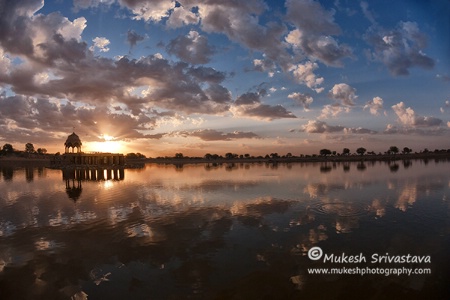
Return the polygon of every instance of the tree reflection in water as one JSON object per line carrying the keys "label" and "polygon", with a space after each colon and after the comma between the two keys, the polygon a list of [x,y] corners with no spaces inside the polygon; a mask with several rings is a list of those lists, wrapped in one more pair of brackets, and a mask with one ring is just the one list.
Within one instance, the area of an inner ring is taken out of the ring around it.
{"label": "tree reflection in water", "polygon": [[[2,299],[113,299],[297,299],[338,298],[361,299],[376,294],[383,298],[442,299],[449,295],[448,283],[450,271],[448,236],[450,231],[449,183],[448,162],[429,162],[426,166],[421,162],[400,166],[393,174],[385,163],[355,163],[330,163],[325,174],[321,164],[282,164],[186,165],[182,167],[150,165],[141,170],[126,170],[126,175],[102,172],[63,172],[63,182],[60,170],[44,170],[30,182],[26,170],[1,170],[0,193],[0,291]],[[369,258],[372,253],[432,255],[431,275],[410,276],[310,275],[306,270],[311,267],[323,267],[322,262],[308,260],[307,251],[314,246],[319,246],[327,253],[365,253]],[[67,196],[76,199],[76,205],[67,200]]]}

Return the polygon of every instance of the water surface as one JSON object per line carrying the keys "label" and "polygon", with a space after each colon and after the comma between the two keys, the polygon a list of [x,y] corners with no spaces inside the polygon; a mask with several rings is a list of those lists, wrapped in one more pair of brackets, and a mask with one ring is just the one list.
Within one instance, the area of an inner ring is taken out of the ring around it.
{"label": "water surface", "polygon": [[[449,299],[450,261],[450,188],[450,162],[414,160],[405,162],[254,164],[147,165],[141,169],[113,170],[65,171],[42,168],[10,168],[0,166],[0,299],[149,299],[397,299],[403,297],[410,299]],[[342,264],[310,260],[307,250],[319,246],[325,254],[362,254],[369,258],[373,254],[429,256],[432,263]],[[431,274],[390,276],[381,275],[309,274],[308,270],[315,267],[365,267],[428,268]]]}

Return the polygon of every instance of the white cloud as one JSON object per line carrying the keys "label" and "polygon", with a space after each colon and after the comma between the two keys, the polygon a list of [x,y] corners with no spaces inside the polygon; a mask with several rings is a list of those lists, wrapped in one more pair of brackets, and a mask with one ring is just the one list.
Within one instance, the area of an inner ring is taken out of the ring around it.
{"label": "white cloud", "polygon": [[324,133],[339,132],[343,131],[344,127],[340,126],[330,126],[326,123],[322,121],[315,120],[310,120],[306,125],[301,126],[301,131],[303,131],[309,133]]}
{"label": "white cloud", "polygon": [[198,15],[187,9],[182,6],[178,6],[180,7],[175,7],[168,20],[167,21],[166,25],[171,28],[178,28],[187,25],[194,25],[198,23],[200,19]]}
{"label": "white cloud", "polygon": [[341,84],[335,84],[331,90],[329,91],[328,96],[333,99],[340,101],[340,104],[347,106],[352,106],[356,103],[353,102],[357,99],[356,90],[347,84],[343,83],[339,83]]}
{"label": "white cloud", "polygon": [[364,109],[368,108],[371,114],[374,115],[379,115],[379,111],[383,109],[383,99],[379,97],[374,97],[372,100],[368,101],[364,107]]}
{"label": "white cloud", "polygon": [[344,107],[338,104],[333,104],[335,105],[326,105],[322,108],[320,116],[317,118],[327,119],[331,117],[337,117],[340,113],[344,112],[349,113],[350,111],[350,107]]}
{"label": "white cloud", "polygon": [[95,51],[95,49],[99,49],[100,52],[107,52],[111,49],[107,47],[110,43],[110,42],[107,38],[103,37],[97,37],[92,40],[94,44],[90,47],[91,52],[92,51]]}
{"label": "white cloud", "polygon": [[422,127],[439,126],[444,122],[442,120],[431,116],[418,116],[412,108],[406,107],[404,103],[402,102],[392,106],[392,108],[398,117],[400,122],[401,123],[406,126],[414,127],[415,126],[424,126]]}
{"label": "white cloud", "polygon": [[323,88],[317,87],[322,84],[325,78],[321,77],[317,77],[314,72],[318,67],[317,63],[315,63],[308,61],[303,64],[299,64],[292,67],[292,70],[294,77],[298,83],[303,84],[319,93],[323,91]]}
{"label": "white cloud", "polygon": [[125,0],[119,0],[120,5],[127,8],[131,10],[134,15],[134,20],[143,20],[147,22],[160,22],[164,18],[169,16],[169,10],[175,8],[175,1],[171,0],[159,0],[147,1]]}

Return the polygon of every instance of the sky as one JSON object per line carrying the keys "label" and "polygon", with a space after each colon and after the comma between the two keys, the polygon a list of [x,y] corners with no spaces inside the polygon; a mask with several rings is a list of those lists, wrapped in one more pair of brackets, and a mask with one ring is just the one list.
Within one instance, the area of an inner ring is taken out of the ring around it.
{"label": "sky", "polygon": [[414,151],[450,148],[450,1],[402,0],[353,1],[349,0],[322,1],[304,0],[269,1],[257,0],[206,0],[202,1],[182,0],[0,0],[0,146],[9,143],[17,150],[24,150],[26,142],[51,153],[64,152],[64,141],[73,131],[81,138],[83,151],[138,152],[150,157],[169,156],[181,153],[186,156],[202,156],[207,153],[223,155],[228,152],[253,155],[278,154],[316,154],[324,148],[340,153],[344,147],[354,152],[359,146],[377,152],[385,152],[390,146],[409,147]]}

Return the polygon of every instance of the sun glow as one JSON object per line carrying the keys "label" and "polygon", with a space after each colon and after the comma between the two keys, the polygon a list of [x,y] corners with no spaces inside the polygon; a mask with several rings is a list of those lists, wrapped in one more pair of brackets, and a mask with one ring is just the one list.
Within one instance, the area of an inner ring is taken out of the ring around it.
{"label": "sun glow", "polygon": [[114,153],[119,153],[123,152],[124,148],[123,142],[122,142],[118,140],[114,137],[107,134],[104,134],[99,137],[104,140],[103,141],[97,142],[91,142],[89,146],[90,150],[95,152]]}

